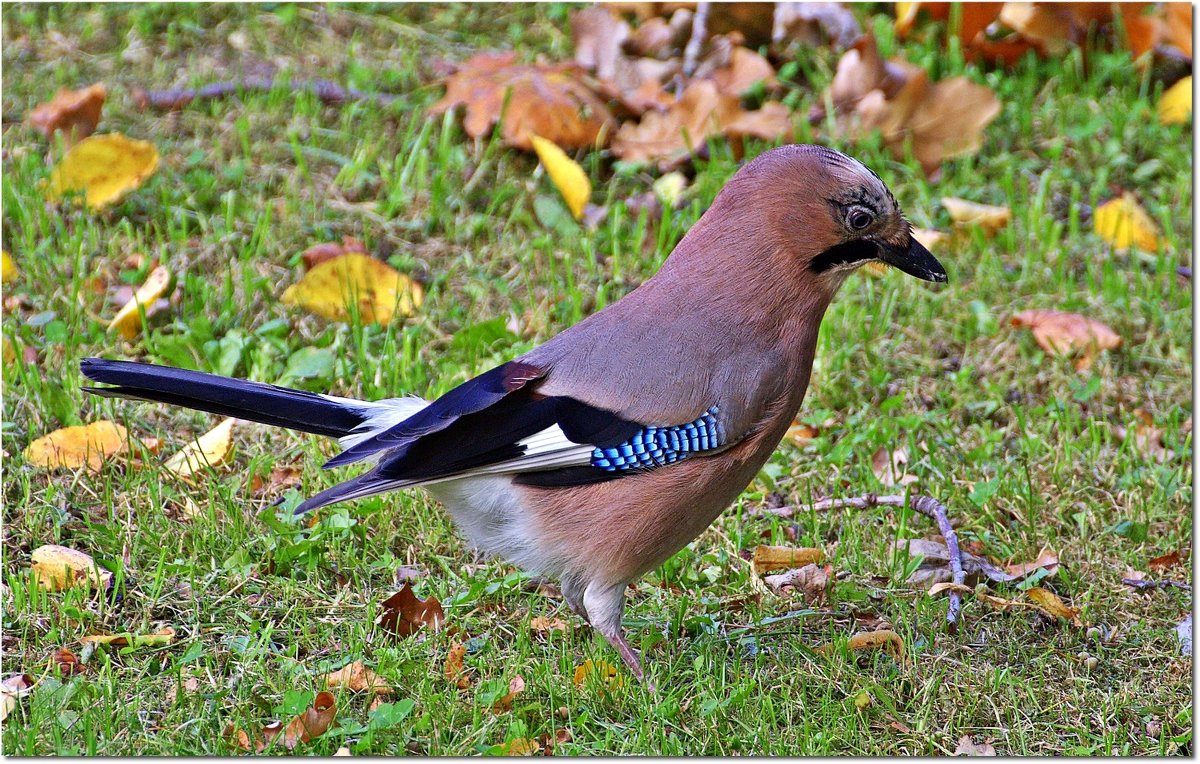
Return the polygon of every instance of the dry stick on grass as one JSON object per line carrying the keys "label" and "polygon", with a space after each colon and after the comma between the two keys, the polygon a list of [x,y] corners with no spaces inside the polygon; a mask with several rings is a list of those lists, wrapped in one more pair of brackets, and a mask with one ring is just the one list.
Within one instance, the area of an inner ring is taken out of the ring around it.
{"label": "dry stick on grass", "polygon": [[[268,91],[276,84],[274,78],[249,76],[238,80],[232,80],[213,83],[196,89],[184,88],[148,91],[137,87],[131,93],[137,107],[142,110],[149,109],[160,111],[180,110],[196,99],[207,99],[224,98],[239,92]],[[329,80],[317,79],[308,81],[286,81],[282,84],[293,93],[312,92],[325,104],[339,104],[349,100],[371,100],[386,106],[398,97],[384,93],[368,93],[352,88],[345,88]]]}
{"label": "dry stick on grass", "polygon": [[[946,543],[953,584],[963,585],[965,580],[961,553],[955,532],[950,523],[946,507],[930,496],[911,496],[907,503],[913,510],[935,520]],[[828,498],[814,503],[810,509],[817,511],[825,511],[844,508],[863,509],[879,506],[905,506],[905,495],[892,495],[878,496],[869,494],[864,496],[838,499]],[[958,627],[958,618],[961,608],[961,598],[959,592],[950,590],[947,617],[949,633],[956,634]],[[778,508],[758,510],[753,514],[768,514],[784,517],[790,517],[803,509],[795,507],[782,507]]]}
{"label": "dry stick on grass", "polygon": [[707,17],[709,10],[709,2],[698,2],[693,18],[691,36],[685,47],[682,71],[684,77],[690,77],[696,69],[700,52],[706,33]]}

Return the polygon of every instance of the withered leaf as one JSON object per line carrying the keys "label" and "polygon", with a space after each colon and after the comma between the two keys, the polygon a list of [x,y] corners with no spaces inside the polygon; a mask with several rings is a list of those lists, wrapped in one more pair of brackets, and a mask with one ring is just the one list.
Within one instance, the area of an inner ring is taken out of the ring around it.
{"label": "withered leaf", "polygon": [[84,643],[102,644],[117,647],[133,646],[138,647],[154,647],[167,645],[174,641],[177,632],[171,627],[166,627],[150,634],[140,634],[136,635],[129,633],[106,635],[91,635],[82,637],[80,641]]}
{"label": "withered leaf", "polygon": [[1080,353],[1075,369],[1083,371],[1089,368],[1097,353],[1102,350],[1115,349],[1123,343],[1121,337],[1104,323],[1077,314],[1053,310],[1027,310],[1013,316],[1010,323],[1015,327],[1025,327],[1031,330],[1038,345],[1051,354],[1063,354]]}
{"label": "withered leaf", "polygon": [[49,180],[48,193],[51,200],[57,200],[72,192],[83,192],[85,204],[92,209],[100,209],[116,202],[138,187],[157,170],[160,156],[153,145],[147,142],[132,139],[117,133],[90,136],[73,145],[52,172]]}
{"label": "withered leaf", "polygon": [[28,695],[36,683],[34,679],[28,675],[22,673],[9,676],[0,683],[0,721],[4,721],[7,717],[16,707],[18,698]]}
{"label": "withered leaf", "polygon": [[997,754],[993,746],[989,742],[976,743],[967,735],[963,735],[960,739],[954,753],[955,756],[996,756]]}
{"label": "withered leaf", "polygon": [[[892,630],[877,630],[869,632],[861,632],[852,636],[847,644],[848,649],[855,651],[884,649],[899,658],[904,657],[904,643],[902,638]],[[830,644],[816,648],[816,652],[826,654],[832,652],[834,647]]]}
{"label": "withered leaf", "polygon": [[92,134],[98,124],[107,93],[106,88],[102,83],[96,83],[79,90],[61,89],[52,100],[36,107],[31,111],[28,118],[31,125],[48,138],[56,131],[63,131],[66,145],[70,145]]}
{"label": "withered leaf", "polygon": [[517,65],[515,52],[477,54],[462,64],[458,71],[448,78],[446,95],[430,107],[430,114],[440,114],[456,106],[465,106],[464,129],[473,138],[485,136],[502,117],[501,134],[506,144],[525,150],[532,150],[532,135],[539,135],[564,148],[604,147],[616,123],[605,102],[582,81],[583,71],[575,64],[539,65]]}
{"label": "withered leaf", "polygon": [[754,574],[760,577],[771,571],[800,567],[819,562],[823,559],[823,551],[816,548],[797,548],[781,546],[758,545],[753,552],[752,567]]}
{"label": "withered leaf", "polygon": [[301,742],[307,742],[322,735],[328,730],[336,716],[336,702],[334,696],[328,692],[320,692],[315,697],[312,706],[289,723],[283,734],[284,747],[291,751]]}
{"label": "withered leaf", "polygon": [[367,254],[365,246],[362,242],[352,236],[344,236],[341,243],[327,242],[311,246],[301,254],[302,261],[306,270],[311,269],[321,263],[349,253]]}
{"label": "withered leaf", "polygon": [[496,712],[506,711],[511,710],[515,697],[525,690],[525,681],[522,676],[517,675],[510,681],[507,693],[497,701],[493,707]]}
{"label": "withered leaf", "polygon": [[96,586],[103,590],[107,589],[111,582],[112,573],[96,564],[92,557],[80,551],[57,545],[44,545],[34,550],[31,555],[32,568],[35,580],[39,588],[46,591],[59,591],[78,586],[90,587]]}
{"label": "withered leaf", "polygon": [[618,18],[607,8],[600,6],[591,6],[575,11],[571,16],[570,22],[575,52],[574,59],[579,66],[595,72],[598,77],[611,80],[616,76],[617,64],[622,54],[622,45],[630,37],[630,27],[628,23]]}
{"label": "withered leaf", "polygon": [[63,468],[74,469],[85,466],[92,471],[99,471],[105,460],[124,449],[127,441],[127,431],[122,425],[102,420],[85,425],[62,428],[31,442],[24,451],[24,458],[32,465],[45,469]]}
{"label": "withered leaf", "polygon": [[1181,562],[1181,555],[1180,550],[1174,550],[1166,554],[1150,559],[1147,564],[1151,570],[1160,570],[1169,568]]}
{"label": "withered leaf", "polygon": [[619,674],[617,668],[607,661],[589,659],[575,668],[573,676],[573,684],[579,688],[589,685],[599,684],[602,689],[614,689],[623,685],[623,678]]}
{"label": "withered leaf", "polygon": [[546,634],[552,632],[559,632],[566,633],[568,629],[566,622],[558,618],[551,618],[543,616],[537,616],[530,619],[530,629],[534,632],[540,634]]}
{"label": "withered leaf", "polygon": [[82,663],[72,651],[64,647],[60,647],[53,652],[50,661],[51,665],[57,667],[58,671],[65,677],[86,673],[87,669],[86,665]]}
{"label": "withered leaf", "polygon": [[367,667],[360,661],[355,661],[324,676],[325,685],[329,688],[341,687],[356,692],[370,692],[377,695],[391,694],[394,690],[371,669]]}
{"label": "withered leaf", "polygon": [[1033,587],[1025,593],[1027,599],[1036,604],[1042,610],[1051,616],[1065,619],[1077,627],[1083,626],[1079,616],[1079,610],[1068,606],[1054,593],[1041,587]]}
{"label": "withered leaf", "polygon": [[779,574],[763,576],[763,582],[776,592],[780,592],[786,587],[791,587],[800,590],[809,602],[821,601],[827,594],[830,581],[830,566],[823,567],[814,563],[797,568],[793,568]]}
{"label": "withered leaf", "polygon": [[904,466],[909,462],[908,449],[902,446],[892,449],[881,447],[872,455],[872,471],[882,484],[889,487],[908,485],[918,481],[917,476],[904,472]]}
{"label": "withered leaf", "polygon": [[531,738],[519,737],[507,743],[503,750],[502,755],[510,757],[527,756],[533,756],[541,751],[541,744],[535,739]]}
{"label": "withered leaf", "polygon": [[399,637],[408,637],[427,626],[432,631],[440,630],[445,620],[444,611],[439,601],[432,596],[425,600],[418,599],[409,584],[405,583],[401,589],[381,603],[381,612],[375,622],[386,631]]}
{"label": "withered leaf", "polygon": [[453,641],[444,665],[444,675],[449,682],[461,689],[466,689],[470,684],[470,680],[466,675],[464,660],[466,648],[461,642]]}
{"label": "withered leaf", "polygon": [[1045,569],[1048,576],[1056,575],[1059,565],[1059,559],[1053,550],[1043,549],[1035,560],[1023,563],[1016,563],[1005,566],[1006,572],[1018,579],[1023,579],[1038,570]]}

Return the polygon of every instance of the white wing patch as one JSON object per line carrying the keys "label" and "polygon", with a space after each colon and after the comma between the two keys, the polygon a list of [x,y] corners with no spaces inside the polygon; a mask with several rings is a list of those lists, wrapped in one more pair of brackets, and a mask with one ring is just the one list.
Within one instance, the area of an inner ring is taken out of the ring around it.
{"label": "white wing patch", "polygon": [[389,429],[409,418],[428,406],[428,402],[417,396],[385,399],[377,401],[364,401],[327,395],[322,397],[368,417],[349,434],[338,439],[339,444],[343,449],[347,449]]}

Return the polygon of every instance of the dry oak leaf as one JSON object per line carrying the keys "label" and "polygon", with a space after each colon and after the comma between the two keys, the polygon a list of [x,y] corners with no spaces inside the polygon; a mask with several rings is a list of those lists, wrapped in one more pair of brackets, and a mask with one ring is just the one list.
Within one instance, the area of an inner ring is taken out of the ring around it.
{"label": "dry oak leaf", "polygon": [[994,748],[989,742],[985,742],[977,744],[967,735],[962,735],[954,752],[954,756],[996,756],[997,754]]}
{"label": "dry oak leaf", "polygon": [[560,193],[572,215],[577,220],[581,219],[592,192],[590,180],[582,167],[552,142],[534,134],[531,139],[534,149],[547,174]]}
{"label": "dry oak leaf", "polygon": [[63,131],[66,144],[70,145],[92,134],[98,124],[107,93],[105,86],[100,82],[79,90],[61,89],[51,101],[40,105],[31,110],[28,118],[31,125],[49,138],[57,131]]}
{"label": "dry oak leaf", "polygon": [[937,230],[920,228],[913,228],[911,231],[912,236],[921,244],[931,251],[937,251],[941,249],[941,245],[949,239],[948,234]]}
{"label": "dry oak leaf", "polygon": [[38,587],[45,591],[60,591],[77,586],[89,587],[97,584],[102,589],[107,589],[112,579],[112,573],[99,567],[89,555],[69,548],[56,545],[45,545],[33,550],[31,557],[33,574]]}
{"label": "dry oak leaf", "polygon": [[172,273],[164,266],[158,265],[150,273],[143,284],[110,321],[108,327],[109,331],[117,331],[124,339],[132,340],[136,338],[142,327],[142,314],[150,315],[152,306],[162,297],[168,294],[172,283]]}
{"label": "dry oak leaf", "polygon": [[371,669],[367,667],[360,661],[355,661],[327,674],[323,678],[327,688],[342,688],[355,692],[370,692],[376,695],[385,695],[393,692],[393,688],[388,685]]}
{"label": "dry oak leaf", "polygon": [[1012,564],[1005,566],[1005,571],[1017,579],[1023,579],[1038,570],[1045,569],[1050,577],[1057,573],[1059,566],[1059,559],[1056,553],[1051,550],[1043,549],[1035,560],[1030,562]]}
{"label": "dry oak leaf", "polygon": [[765,584],[777,593],[781,593],[786,586],[801,590],[808,601],[813,602],[823,599],[827,593],[830,580],[831,566],[822,567],[814,563],[802,567],[789,569],[779,574],[763,576],[763,580]]}
{"label": "dry oak leaf", "polygon": [[1080,356],[1076,363],[1076,370],[1083,371],[1089,368],[1097,353],[1102,350],[1114,349],[1122,345],[1122,339],[1108,326],[1100,322],[1077,314],[1050,310],[1028,310],[1017,314],[1010,319],[1013,327],[1026,327],[1031,330],[1037,344],[1049,353],[1066,354],[1079,352]]}
{"label": "dry oak leaf", "polygon": [[0,684],[0,722],[4,721],[7,717],[16,707],[18,698],[28,695],[37,682],[27,674],[15,674],[4,679]]}
{"label": "dry oak leaf", "polygon": [[307,272],[299,282],[287,288],[282,297],[284,303],[298,306],[330,320],[348,322],[356,311],[363,323],[388,324],[396,313],[410,317],[423,302],[423,289],[419,284],[382,261],[362,253],[353,252],[319,263]]}
{"label": "dry oak leaf", "polygon": [[872,456],[872,471],[882,484],[889,487],[910,485],[909,484],[919,481],[917,476],[904,472],[904,467],[909,461],[908,450],[904,447],[889,449],[881,446]]}
{"label": "dry oak leaf", "polygon": [[768,61],[761,55],[742,46],[734,46],[730,52],[727,64],[712,71],[707,76],[717,87],[721,93],[737,96],[741,96],[762,81],[769,89],[776,84],[775,71]]}
{"label": "dry oak leaf", "polygon": [[1077,627],[1081,627],[1082,623],[1079,616],[1079,610],[1068,606],[1054,593],[1041,587],[1033,587],[1025,592],[1026,598],[1037,605],[1039,609],[1054,617],[1060,617],[1067,620]]}
{"label": "dry oak leaf", "polygon": [[235,420],[231,418],[226,418],[211,430],[185,446],[163,464],[163,470],[180,477],[188,477],[199,471],[216,465],[222,462],[228,453],[232,440],[232,430]]}
{"label": "dry oak leaf", "polygon": [[1193,93],[1192,76],[1188,75],[1177,82],[1164,92],[1157,105],[1157,113],[1159,121],[1162,125],[1177,124],[1184,124],[1191,118],[1192,110]]}
{"label": "dry oak leaf", "polygon": [[1166,569],[1180,563],[1182,556],[1180,550],[1174,550],[1166,554],[1153,558],[1148,561],[1147,566],[1152,570],[1159,570]]}
{"label": "dry oak leaf", "polygon": [[1095,209],[1093,216],[1093,224],[1096,234],[1117,249],[1127,249],[1132,247],[1151,252],[1156,252],[1162,242],[1159,227],[1139,203],[1133,194],[1126,192],[1119,197],[1106,202]]}
{"label": "dry oak leaf", "polygon": [[50,659],[50,665],[57,667],[62,676],[69,676],[86,673],[87,669],[86,665],[80,662],[76,655],[70,650],[64,647],[60,647],[54,651]]}
{"label": "dry oak leaf", "polygon": [[820,562],[823,558],[823,551],[815,548],[797,548],[781,546],[757,545],[753,553],[752,562],[752,569],[755,575],[761,577],[766,573],[777,570],[802,567],[811,564]]}
{"label": "dry oak leaf", "polygon": [[118,201],[131,191],[137,188],[156,171],[159,163],[159,154],[151,143],[132,139],[118,133],[89,136],[73,146],[51,172],[48,189],[51,200],[59,200],[70,192],[83,191],[85,204],[91,209],[99,209]]}
{"label": "dry oak leaf", "polygon": [[92,643],[120,647],[130,646],[135,647],[155,647],[168,645],[174,641],[177,632],[171,627],[166,627],[154,633],[136,635],[129,633],[110,635],[91,635],[82,637],[80,641],[84,643]]}
{"label": "dry oak leaf", "polygon": [[[997,19],[1006,3],[992,2],[959,3],[959,26],[954,32],[962,43],[970,43],[981,32]],[[895,6],[896,19],[895,30],[898,36],[903,38],[910,32],[920,11],[926,11],[932,20],[949,22],[951,14],[951,2],[897,2]]]}
{"label": "dry oak leaf", "polygon": [[322,735],[328,730],[336,716],[336,702],[332,693],[320,691],[314,699],[312,706],[289,723],[283,734],[284,747],[288,750],[292,750],[301,742],[307,742]]}
{"label": "dry oak leaf", "polygon": [[630,36],[631,30],[627,22],[615,16],[609,9],[599,6],[591,6],[576,11],[571,15],[570,22],[574,47],[574,59],[576,64],[595,73],[599,78],[611,80],[616,76],[618,63],[622,59],[622,45]]}
{"label": "dry oak leaf", "polygon": [[886,62],[879,56],[875,37],[863,34],[839,59],[829,90],[829,95],[836,110],[840,112],[852,109],[872,91],[879,90],[885,99],[895,98],[917,69],[906,62]]}
{"label": "dry oak leaf", "polygon": [[444,665],[444,675],[449,682],[461,689],[466,689],[470,684],[470,680],[466,675],[464,660],[466,652],[465,645],[457,641],[453,641]]}
{"label": "dry oak leaf", "polygon": [[425,626],[435,632],[440,630],[445,620],[444,611],[438,599],[432,596],[423,601],[417,598],[410,585],[406,583],[401,589],[381,603],[381,612],[375,622],[386,631],[401,637],[409,637]]}
{"label": "dry oak leaf", "polygon": [[440,114],[456,106],[465,105],[464,128],[473,139],[486,135],[497,121],[501,121],[501,135],[509,146],[532,151],[532,135],[539,135],[564,148],[604,147],[616,123],[606,104],[582,79],[582,70],[574,64],[544,65],[540,64],[524,65],[516,63],[516,53],[478,53],[465,62],[447,79],[445,96],[430,107],[430,114]]}
{"label": "dry oak leaf", "polygon": [[940,202],[949,214],[951,219],[956,225],[965,226],[979,226],[989,233],[993,233],[1007,226],[1011,218],[1011,211],[1008,207],[982,204],[954,197],[943,197]]}
{"label": "dry oak leaf", "polygon": [[31,442],[23,452],[24,458],[32,465],[46,469],[62,468],[75,469],[84,466],[93,471],[98,471],[105,460],[124,449],[127,441],[127,431],[122,425],[103,420],[84,425],[61,428]]}
{"label": "dry oak leaf", "polygon": [[566,633],[568,629],[566,622],[559,618],[551,618],[543,616],[537,616],[530,619],[530,627],[531,631],[541,634],[546,634],[552,632],[559,632]]}
{"label": "dry oak leaf", "polygon": [[647,112],[638,123],[628,122],[623,124],[613,140],[612,151],[617,158],[631,162],[657,162],[665,172],[683,163],[713,135],[725,135],[731,138],[752,137],[767,140],[790,137],[792,130],[787,108],[778,102],[766,102],[756,111],[745,111],[737,97],[720,93],[713,81],[699,80],[688,85],[681,97],[665,113]]}

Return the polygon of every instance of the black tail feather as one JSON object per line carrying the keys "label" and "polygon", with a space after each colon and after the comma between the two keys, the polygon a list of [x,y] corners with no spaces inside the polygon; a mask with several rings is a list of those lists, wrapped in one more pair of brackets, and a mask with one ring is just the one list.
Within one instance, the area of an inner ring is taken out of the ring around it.
{"label": "black tail feather", "polygon": [[84,387],[85,392],[110,397],[135,398],[165,403],[331,437],[343,437],[365,420],[363,414],[318,394],[211,374],[145,363],[86,358],[81,363],[81,372],[89,379],[117,387]]}

